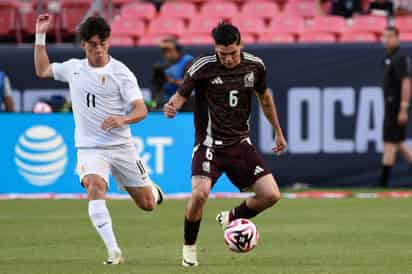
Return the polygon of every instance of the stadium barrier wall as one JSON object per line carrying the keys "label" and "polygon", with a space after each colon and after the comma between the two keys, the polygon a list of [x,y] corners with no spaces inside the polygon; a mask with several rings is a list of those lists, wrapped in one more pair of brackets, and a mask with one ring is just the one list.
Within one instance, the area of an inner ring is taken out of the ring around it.
{"label": "stadium barrier wall", "polygon": [[[284,130],[289,142],[289,151],[280,158],[271,154],[270,150],[274,143],[273,133],[254,101],[254,110],[251,121],[251,134],[255,144],[263,154],[281,185],[289,185],[295,182],[307,183],[314,186],[334,187],[339,186],[375,186],[378,180],[382,147],[382,138],[383,96],[381,87],[383,71],[383,48],[378,44],[332,45],[259,46],[247,49],[265,60],[268,73],[268,85],[273,91]],[[157,136],[166,132],[162,124],[172,127],[169,135],[175,138],[172,146],[164,146],[165,155],[165,166],[170,166],[170,170],[161,177],[153,176],[162,185],[167,184],[166,189],[169,193],[185,192],[190,189],[189,177],[192,140],[187,140],[181,148],[174,150],[181,138],[192,138],[193,134],[191,114],[181,115],[179,123],[164,121],[160,114],[151,114],[149,120],[144,123],[136,136]],[[71,138],[71,118],[64,116],[2,116],[0,118],[11,129],[3,132],[1,139],[8,140],[8,146],[3,140],[1,151],[12,149],[8,157],[0,159],[6,172],[14,172],[9,187],[3,187],[2,192],[20,192],[59,191],[54,188],[40,190],[31,186],[17,187],[18,175],[13,158],[14,148],[19,136],[32,126],[65,118],[69,126],[54,129],[61,134]],[[0,57],[3,61],[3,67],[9,74],[15,87],[21,90],[30,89],[65,89],[64,85],[51,80],[41,81],[35,78],[33,73],[32,48],[0,48]],[[139,82],[143,87],[150,88],[151,65],[161,59],[159,50],[155,48],[114,48],[111,52],[113,56],[125,62],[139,78]],[[394,171],[394,178],[392,182],[394,186],[412,186],[412,171],[406,163],[402,162]],[[62,61],[72,57],[81,57],[81,50],[73,47],[53,47],[49,49],[53,60]],[[70,161],[71,177],[66,173],[61,177],[65,184],[61,191],[77,192],[82,190],[74,181],[74,160]],[[224,182],[217,185],[216,191],[236,191],[233,187]],[[187,50],[196,55],[211,48],[195,47]],[[412,46],[404,44],[403,49],[407,55],[412,55]],[[155,153],[155,145],[145,147]],[[408,131],[408,137],[412,136],[411,126]],[[74,147],[68,139],[67,146]],[[133,128],[134,134],[140,125]],[[191,127],[183,130],[181,126]]]}

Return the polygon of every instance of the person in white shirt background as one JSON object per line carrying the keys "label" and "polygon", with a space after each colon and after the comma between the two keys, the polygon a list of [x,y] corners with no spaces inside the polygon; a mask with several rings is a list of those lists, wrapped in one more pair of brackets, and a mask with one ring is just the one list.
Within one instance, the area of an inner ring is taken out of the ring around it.
{"label": "person in white shirt background", "polygon": [[108,189],[109,175],[110,171],[118,184],[129,193],[137,206],[144,210],[150,211],[163,201],[163,194],[160,188],[152,182],[142,161],[139,157],[132,138],[129,124],[136,123],[144,119],[148,113],[136,78],[130,70],[122,63],[109,55],[110,27],[103,17],[89,17],[80,25],[79,32],[86,58],[82,59],[71,59],[62,63],[50,63],[46,48],[46,33],[51,25],[52,19],[51,15],[43,14],[38,17],[36,24],[36,36],[34,58],[36,75],[41,78],[51,78],[68,83],[71,97],[75,124],[75,142],[77,150],[78,172],[81,183],[87,191],[89,200],[88,211],[91,221],[106,246],[108,253],[106,264],[121,264],[124,260],[121,251],[113,231],[111,218],[105,200],[105,194]]}

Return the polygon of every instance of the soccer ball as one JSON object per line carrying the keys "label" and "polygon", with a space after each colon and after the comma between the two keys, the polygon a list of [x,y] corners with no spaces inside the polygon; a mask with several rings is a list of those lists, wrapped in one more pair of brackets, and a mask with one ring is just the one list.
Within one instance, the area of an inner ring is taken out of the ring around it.
{"label": "soccer ball", "polygon": [[244,253],[251,251],[257,244],[259,239],[259,234],[256,227],[254,223],[247,219],[236,219],[229,224],[226,228],[224,232],[224,239],[226,244],[230,250],[235,252]]}

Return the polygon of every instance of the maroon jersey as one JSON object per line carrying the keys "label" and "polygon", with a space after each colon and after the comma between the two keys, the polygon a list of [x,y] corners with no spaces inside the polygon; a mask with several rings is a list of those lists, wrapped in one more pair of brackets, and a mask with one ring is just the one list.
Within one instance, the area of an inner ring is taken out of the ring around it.
{"label": "maroon jersey", "polygon": [[255,92],[264,93],[267,87],[266,82],[266,72],[264,62],[259,58],[246,52],[242,52],[242,59],[240,64],[233,69],[229,69],[220,63],[219,59],[216,54],[204,56],[197,58],[187,70],[183,83],[178,90],[179,94],[187,98],[191,95],[192,91],[195,90],[195,109],[194,118],[196,134],[196,145],[201,144],[211,147],[220,147],[229,146],[237,143],[249,136],[249,120],[251,112],[252,96]]}

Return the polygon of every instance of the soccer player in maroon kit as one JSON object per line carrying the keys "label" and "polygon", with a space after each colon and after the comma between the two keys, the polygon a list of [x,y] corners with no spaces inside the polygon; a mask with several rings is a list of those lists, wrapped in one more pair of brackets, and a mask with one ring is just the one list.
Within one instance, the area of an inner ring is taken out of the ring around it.
{"label": "soccer player in maroon kit", "polygon": [[251,111],[251,97],[256,94],[263,112],[276,132],[276,145],[272,150],[279,155],[286,149],[287,144],[280,126],[276,109],[272,96],[266,85],[266,69],[262,60],[254,55],[242,51],[241,37],[237,28],[230,24],[222,23],[213,29],[212,34],[215,44],[215,54],[203,56],[193,61],[186,73],[183,83],[175,94],[164,107],[165,115],[170,118],[174,118],[178,111],[195,90],[195,109],[194,118],[196,134],[194,152],[192,162],[192,195],[186,209],[184,225],[183,267],[198,266],[196,247],[196,241],[202,216],[202,211],[211,189],[221,174],[225,172],[234,185],[241,190],[250,190],[256,194],[231,210],[219,213],[216,219],[224,227],[232,220],[240,218],[252,218],[264,210],[274,205],[280,198],[280,193],[276,182],[270,170],[251,142],[249,136],[249,119]]}

